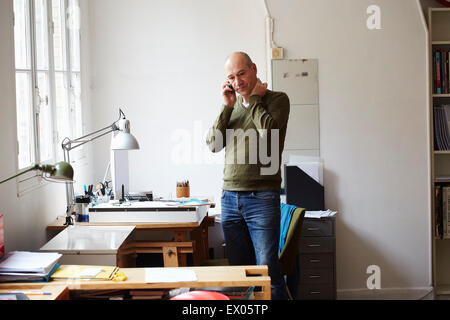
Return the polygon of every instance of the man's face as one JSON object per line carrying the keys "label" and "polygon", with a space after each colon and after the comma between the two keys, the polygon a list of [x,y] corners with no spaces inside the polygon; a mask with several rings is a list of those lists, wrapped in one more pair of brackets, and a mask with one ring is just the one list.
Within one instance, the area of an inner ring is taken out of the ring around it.
{"label": "man's face", "polygon": [[242,96],[249,97],[252,91],[256,84],[257,80],[257,74],[256,65],[254,64],[250,67],[248,66],[246,60],[239,56],[230,57],[225,66],[225,70],[228,80],[233,87],[234,90]]}

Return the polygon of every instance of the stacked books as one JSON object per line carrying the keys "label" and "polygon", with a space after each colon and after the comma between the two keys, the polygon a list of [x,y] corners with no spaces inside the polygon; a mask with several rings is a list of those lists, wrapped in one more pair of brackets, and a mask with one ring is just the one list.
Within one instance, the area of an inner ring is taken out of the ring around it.
{"label": "stacked books", "polygon": [[450,52],[445,50],[439,49],[433,50],[433,93],[438,94],[446,94],[450,93],[450,82],[449,61],[449,56]]}
{"label": "stacked books", "polygon": [[58,253],[44,253],[26,252],[16,251],[8,254],[2,259],[0,261],[0,282],[31,282],[48,281],[53,272],[59,267],[58,262],[62,255]]}
{"label": "stacked books", "polygon": [[449,124],[450,116],[450,105],[435,105],[433,109],[434,121],[434,147],[436,151],[450,150],[450,128]]}

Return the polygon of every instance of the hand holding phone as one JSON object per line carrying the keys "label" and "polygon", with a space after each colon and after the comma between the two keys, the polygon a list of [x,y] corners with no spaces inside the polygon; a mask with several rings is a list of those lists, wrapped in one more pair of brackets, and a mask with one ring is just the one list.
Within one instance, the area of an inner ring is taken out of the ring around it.
{"label": "hand holding phone", "polygon": [[229,107],[234,107],[234,103],[235,104],[237,99],[236,97],[236,93],[232,85],[227,81],[223,84],[222,89],[222,93],[224,100],[224,104]]}

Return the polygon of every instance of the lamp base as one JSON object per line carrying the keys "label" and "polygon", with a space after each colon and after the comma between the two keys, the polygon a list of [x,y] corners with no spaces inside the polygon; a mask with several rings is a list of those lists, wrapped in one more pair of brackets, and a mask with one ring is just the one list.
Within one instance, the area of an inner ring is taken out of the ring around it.
{"label": "lamp base", "polygon": [[66,220],[64,224],[64,226],[67,226],[74,225],[73,221],[72,216],[66,216]]}

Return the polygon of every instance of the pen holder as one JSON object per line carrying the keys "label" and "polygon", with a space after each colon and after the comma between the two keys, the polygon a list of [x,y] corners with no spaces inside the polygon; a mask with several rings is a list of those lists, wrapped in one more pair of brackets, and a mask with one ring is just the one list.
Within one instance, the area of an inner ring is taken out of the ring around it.
{"label": "pen holder", "polygon": [[190,197],[190,187],[177,187],[176,190],[176,197],[179,198],[186,198]]}

